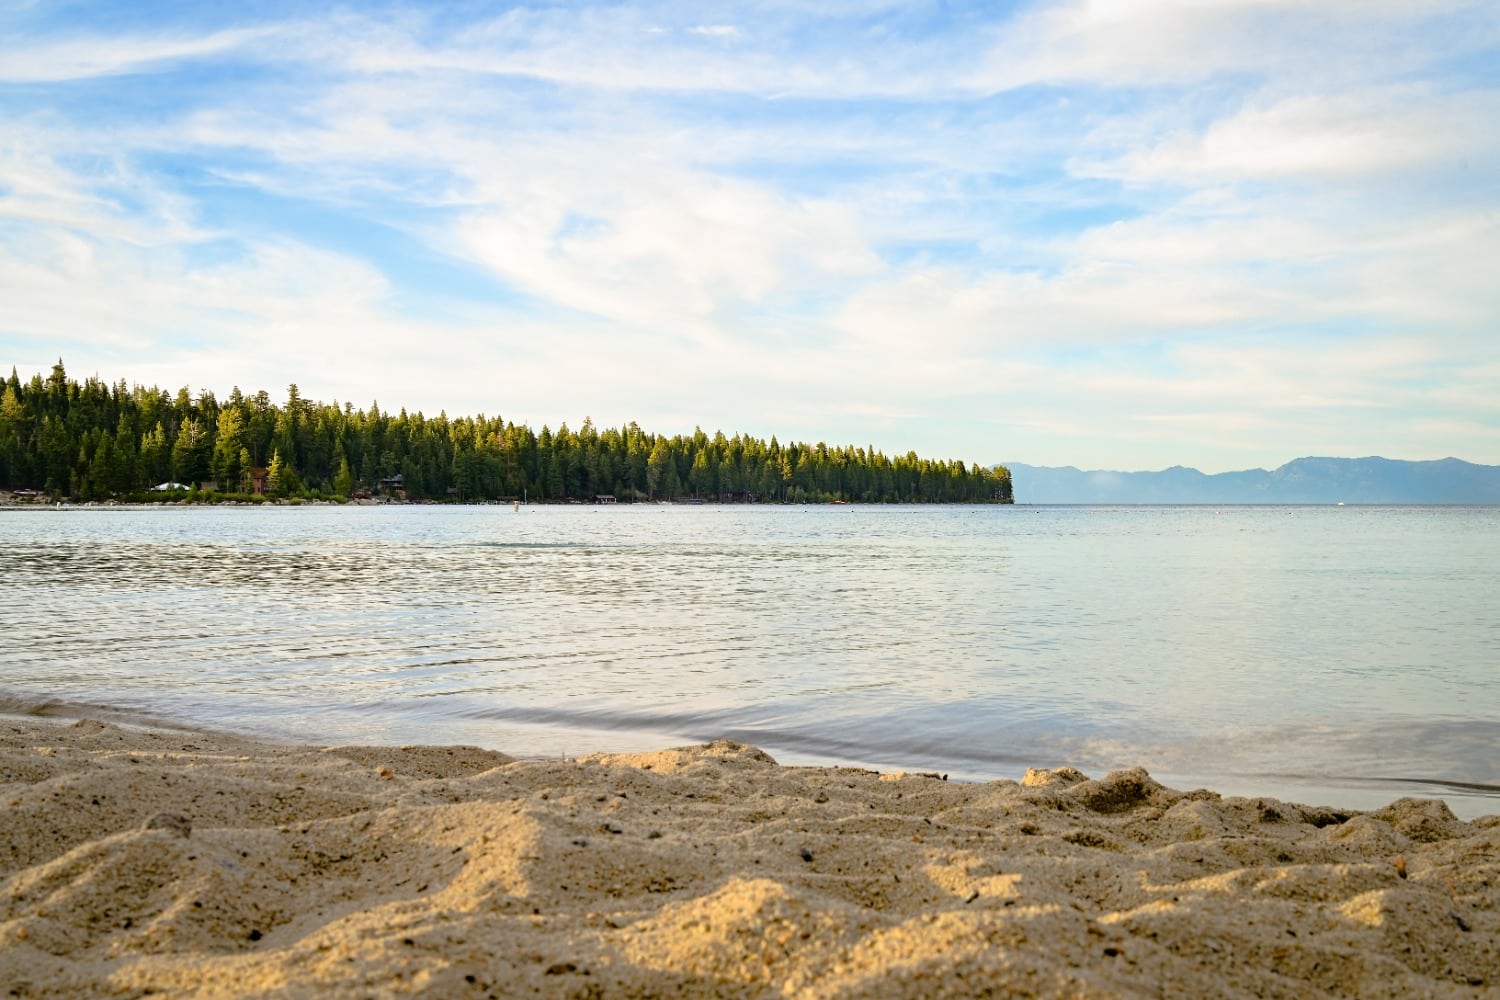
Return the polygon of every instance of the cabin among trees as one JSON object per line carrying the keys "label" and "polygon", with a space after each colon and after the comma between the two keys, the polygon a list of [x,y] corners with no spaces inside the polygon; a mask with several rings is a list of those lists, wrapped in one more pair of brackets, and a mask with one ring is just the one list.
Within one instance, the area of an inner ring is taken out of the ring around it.
{"label": "cabin among trees", "polygon": [[533,429],[494,417],[427,418],[418,413],[306,401],[294,383],[279,403],[263,391],[248,396],[235,387],[227,398],[87,379],[81,383],[68,377],[60,360],[48,376],[22,381],[15,370],[0,385],[0,490],[37,489],[53,497],[93,500],[142,494],[159,483],[237,484],[240,495],[276,497],[349,497],[363,495],[417,501],[454,497],[473,502],[525,496],[534,501],[635,501],[696,499],[721,502],[1008,503],[1012,498],[1009,470],[905,455],[891,458],[872,448],[768,441],[739,434],[658,435],[636,425],[599,429],[586,417],[580,428]]}

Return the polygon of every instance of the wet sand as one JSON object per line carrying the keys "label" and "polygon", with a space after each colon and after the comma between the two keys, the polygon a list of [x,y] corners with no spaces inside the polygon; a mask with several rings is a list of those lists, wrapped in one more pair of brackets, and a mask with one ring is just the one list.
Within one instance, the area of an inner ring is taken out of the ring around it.
{"label": "wet sand", "polygon": [[755,748],[732,743],[562,761],[521,759],[471,747],[284,747],[205,733],[19,718],[0,720],[0,980],[11,996],[892,996],[1500,996],[1500,816],[1461,822],[1439,801],[1403,799],[1369,813],[1165,789],[1139,769],[1091,779],[1065,769],[967,785],[928,775],[779,765]]}

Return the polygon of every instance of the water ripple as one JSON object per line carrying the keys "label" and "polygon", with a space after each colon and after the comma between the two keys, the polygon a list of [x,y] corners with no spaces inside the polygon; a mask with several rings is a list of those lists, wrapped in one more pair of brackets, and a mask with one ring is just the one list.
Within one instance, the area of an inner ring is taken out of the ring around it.
{"label": "water ripple", "polygon": [[1138,763],[1199,783],[1264,788],[1292,784],[1332,799],[1403,781],[1483,800],[1500,781],[1490,720],[1500,718],[1500,630],[1491,611],[1500,592],[1500,513],[1493,509],[1327,509],[1059,508],[619,508],[104,509],[0,516],[0,706],[76,703],[298,739],[477,742],[520,753],[659,745],[661,741],[740,736],[790,758],[829,758],[991,777],[1028,764],[1069,763],[1097,770]]}

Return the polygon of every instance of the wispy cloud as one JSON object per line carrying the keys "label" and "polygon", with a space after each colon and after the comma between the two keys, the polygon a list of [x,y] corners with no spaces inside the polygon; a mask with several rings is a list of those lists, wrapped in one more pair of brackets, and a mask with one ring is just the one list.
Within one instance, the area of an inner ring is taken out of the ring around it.
{"label": "wispy cloud", "polygon": [[995,27],[989,58],[972,80],[973,86],[996,91],[1034,83],[1083,83],[1120,86],[1168,86],[1244,74],[1254,81],[1281,88],[1311,85],[1337,87],[1390,80],[1421,69],[1431,61],[1491,49],[1499,33],[1481,4],[1468,0],[1442,0],[1416,5],[1394,0],[1335,0],[1310,6],[1297,0],[1229,0],[1215,4],[1184,0],[1137,0],[1127,3],[1075,0],[1037,6]]}
{"label": "wispy cloud", "polygon": [[221,55],[265,39],[276,32],[272,28],[219,30],[204,36],[140,35],[121,37],[83,37],[36,44],[22,44],[16,39],[0,48],[0,83],[53,83],[146,72],[165,72],[173,64]]}
{"label": "wispy cloud", "polygon": [[715,24],[711,25],[695,25],[688,29],[690,33],[706,37],[730,39],[739,37],[742,33],[738,26],[723,24]]}
{"label": "wispy cloud", "polygon": [[1131,182],[1200,185],[1270,179],[1347,182],[1368,179],[1398,181],[1415,176],[1436,180],[1435,173],[1452,181],[1471,164],[1493,162],[1500,151],[1500,137],[1476,125],[1500,114],[1500,94],[1489,92],[1456,95],[1415,88],[1372,87],[1355,93],[1307,95],[1279,99],[1266,105],[1250,104],[1202,128],[1175,130],[1148,147],[1131,149],[1113,163],[1072,162],[1073,169],[1080,174],[1113,177]]}

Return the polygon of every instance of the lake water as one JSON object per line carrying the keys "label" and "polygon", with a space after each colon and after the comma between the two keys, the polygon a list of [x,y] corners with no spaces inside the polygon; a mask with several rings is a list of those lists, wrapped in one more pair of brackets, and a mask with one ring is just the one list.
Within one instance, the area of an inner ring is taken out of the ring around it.
{"label": "lake water", "polygon": [[1166,784],[1365,808],[1405,795],[1442,796],[1463,816],[1500,812],[1500,507],[748,507],[636,506],[602,507],[98,508],[0,511],[0,711],[76,713],[193,724],[303,742],[473,743],[531,757],[654,748],[725,737],[756,743],[785,763],[834,763],[938,771],[963,779],[1018,778],[1027,766],[1073,765],[1093,775],[1140,763]]}

